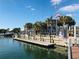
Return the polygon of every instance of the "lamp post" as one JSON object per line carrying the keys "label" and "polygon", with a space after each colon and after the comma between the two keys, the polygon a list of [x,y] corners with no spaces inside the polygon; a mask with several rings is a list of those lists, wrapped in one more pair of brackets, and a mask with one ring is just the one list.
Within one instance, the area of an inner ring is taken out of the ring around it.
{"label": "lamp post", "polygon": [[75,45],[77,43],[76,36],[76,25],[74,25],[74,37]]}
{"label": "lamp post", "polygon": [[57,18],[56,20],[56,37],[57,35]]}
{"label": "lamp post", "polygon": [[[57,14],[56,17],[56,37],[57,35],[57,22],[58,18],[59,14],[58,16],[58,11],[55,13]],[[56,1],[55,9],[57,10],[57,3]]]}
{"label": "lamp post", "polygon": [[52,31],[52,27],[51,22],[49,26],[50,26],[50,44],[51,42],[51,37]]}
{"label": "lamp post", "polygon": [[57,32],[58,29],[57,25],[59,18],[59,16],[61,15],[57,15],[56,18],[56,37],[58,33],[58,30]]}

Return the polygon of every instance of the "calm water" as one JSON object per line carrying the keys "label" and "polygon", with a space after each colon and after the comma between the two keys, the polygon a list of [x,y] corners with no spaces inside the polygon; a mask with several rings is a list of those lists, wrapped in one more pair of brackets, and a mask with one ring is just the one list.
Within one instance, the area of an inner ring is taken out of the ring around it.
{"label": "calm water", "polygon": [[[16,41],[11,38],[0,38],[0,59],[67,59],[67,55],[64,49],[59,47],[59,48],[56,48],[56,49],[46,49],[41,47],[38,47],[39,46],[31,45],[31,44],[26,44],[27,43],[19,42],[19,41]],[[58,50],[62,50],[63,53],[59,52]],[[57,51],[55,50],[58,49]],[[57,51],[58,51],[58,52]]]}

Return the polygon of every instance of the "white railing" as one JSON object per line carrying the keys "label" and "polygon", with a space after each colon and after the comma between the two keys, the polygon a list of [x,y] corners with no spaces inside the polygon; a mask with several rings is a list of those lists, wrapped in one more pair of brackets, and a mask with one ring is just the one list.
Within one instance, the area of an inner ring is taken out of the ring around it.
{"label": "white railing", "polygon": [[72,58],[71,51],[72,53],[71,49],[72,43],[71,44],[71,39],[68,39],[68,59],[72,59]]}

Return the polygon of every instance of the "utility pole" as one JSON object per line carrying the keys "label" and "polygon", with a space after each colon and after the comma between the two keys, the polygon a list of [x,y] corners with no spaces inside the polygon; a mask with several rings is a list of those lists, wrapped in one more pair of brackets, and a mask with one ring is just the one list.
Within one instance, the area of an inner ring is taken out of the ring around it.
{"label": "utility pole", "polygon": [[74,39],[75,43],[77,43],[76,34],[76,25],[74,25]]}
{"label": "utility pole", "polygon": [[52,30],[52,26],[50,22],[50,44],[51,42],[51,38]]}
{"label": "utility pole", "polygon": [[[56,37],[57,35],[57,24],[58,16],[56,14]],[[56,2],[55,8],[57,11],[57,4]],[[55,13],[58,14],[58,12]]]}
{"label": "utility pole", "polygon": [[[56,37],[57,35],[57,15],[56,17]],[[57,5],[56,3],[55,9],[57,9]]]}

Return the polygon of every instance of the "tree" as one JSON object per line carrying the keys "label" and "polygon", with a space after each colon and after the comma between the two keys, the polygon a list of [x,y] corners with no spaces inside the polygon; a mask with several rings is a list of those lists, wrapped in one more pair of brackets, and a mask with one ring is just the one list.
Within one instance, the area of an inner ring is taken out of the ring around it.
{"label": "tree", "polygon": [[[56,23],[53,23],[52,15],[49,19],[48,17],[46,21],[45,21],[47,25],[47,32],[49,27],[51,29],[50,32],[50,42],[51,44],[51,39],[52,29],[52,25]],[[53,42],[54,44],[54,39]]]}
{"label": "tree", "polygon": [[52,24],[53,25],[52,21],[52,17],[48,18],[47,18],[45,22],[47,25],[47,32],[50,32],[50,34],[52,33],[48,30],[51,29]]}
{"label": "tree", "polygon": [[64,25],[68,25],[68,30],[69,28],[69,27],[73,25],[73,27],[76,23],[72,17],[68,16],[61,16],[59,17],[58,26],[63,26],[64,31],[65,33]]}
{"label": "tree", "polygon": [[24,25],[25,29],[26,27],[28,31],[29,30],[33,28],[33,24],[31,23],[27,23]]}
{"label": "tree", "polygon": [[57,24],[59,27],[64,25],[60,22],[60,19],[59,21],[58,19]]}
{"label": "tree", "polygon": [[73,20],[71,22],[70,20],[69,26],[73,26],[77,23]]}
{"label": "tree", "polygon": [[5,29],[0,29],[0,33],[4,33],[4,34],[8,31]]}
{"label": "tree", "polygon": [[19,28],[14,28],[11,32],[19,34],[21,31],[21,29]]}
{"label": "tree", "polygon": [[58,26],[61,26],[66,25],[71,26],[76,24],[73,18],[69,16],[60,16],[58,22]]}
{"label": "tree", "polygon": [[46,34],[47,30],[47,24],[45,22],[41,22],[41,31],[42,33],[40,34]]}
{"label": "tree", "polygon": [[47,26],[50,26],[51,23],[52,26],[52,17],[48,18],[47,18],[45,22],[46,22]]}
{"label": "tree", "polygon": [[34,29],[36,33],[36,35],[41,32],[41,22],[36,22],[34,25]]}

